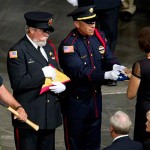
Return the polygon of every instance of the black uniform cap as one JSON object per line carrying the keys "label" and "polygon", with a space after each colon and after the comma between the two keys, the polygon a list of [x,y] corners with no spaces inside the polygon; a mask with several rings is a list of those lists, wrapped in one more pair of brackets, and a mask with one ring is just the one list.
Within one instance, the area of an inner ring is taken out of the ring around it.
{"label": "black uniform cap", "polygon": [[48,31],[52,32],[54,31],[54,27],[53,29],[52,24],[53,14],[45,12],[28,12],[24,14],[24,19],[25,17],[27,26],[31,27],[36,28],[42,29],[44,31]]}
{"label": "black uniform cap", "polygon": [[94,10],[95,5],[92,5],[88,6],[80,7],[76,9],[72,12],[67,15],[68,16],[72,16],[72,17],[74,21],[81,20],[87,20],[88,18],[88,20],[96,17],[96,13],[95,15]]}

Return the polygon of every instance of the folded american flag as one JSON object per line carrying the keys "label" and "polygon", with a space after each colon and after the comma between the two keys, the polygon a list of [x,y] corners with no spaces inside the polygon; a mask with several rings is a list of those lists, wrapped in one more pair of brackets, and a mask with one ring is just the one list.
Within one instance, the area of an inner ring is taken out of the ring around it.
{"label": "folded american flag", "polygon": [[117,82],[118,81],[130,80],[128,79],[130,78],[126,75],[122,73],[121,72],[118,76]]}

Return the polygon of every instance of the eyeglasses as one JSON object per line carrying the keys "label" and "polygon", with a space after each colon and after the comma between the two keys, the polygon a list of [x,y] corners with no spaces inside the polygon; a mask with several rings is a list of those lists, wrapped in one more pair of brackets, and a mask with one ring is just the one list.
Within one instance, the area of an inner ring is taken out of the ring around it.
{"label": "eyeglasses", "polygon": [[38,30],[42,32],[43,33],[45,33],[50,34],[51,32],[46,30],[45,32],[43,29],[35,28],[35,30]]}
{"label": "eyeglasses", "polygon": [[84,23],[89,24],[95,24],[96,23],[96,19],[88,19],[86,20],[82,20]]}
{"label": "eyeglasses", "polygon": [[95,24],[97,22],[95,21],[83,21],[84,23],[89,24]]}
{"label": "eyeglasses", "polygon": [[46,30],[40,29],[39,30],[44,33],[50,34],[51,32]]}

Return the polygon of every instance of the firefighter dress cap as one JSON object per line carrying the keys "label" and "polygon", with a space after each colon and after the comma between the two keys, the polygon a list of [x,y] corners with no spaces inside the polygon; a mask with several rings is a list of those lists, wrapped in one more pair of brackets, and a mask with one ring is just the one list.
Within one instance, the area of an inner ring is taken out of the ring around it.
{"label": "firefighter dress cap", "polygon": [[26,21],[27,26],[31,27],[36,28],[42,29],[44,31],[48,31],[52,32],[54,31],[54,27],[53,29],[52,24],[53,14],[45,12],[26,12],[24,15],[24,17]]}
{"label": "firefighter dress cap", "polygon": [[67,15],[68,16],[72,16],[73,20],[76,21],[94,19],[96,16],[95,12],[94,14],[94,9],[95,5],[92,5],[88,6],[80,7],[76,9],[72,12]]}

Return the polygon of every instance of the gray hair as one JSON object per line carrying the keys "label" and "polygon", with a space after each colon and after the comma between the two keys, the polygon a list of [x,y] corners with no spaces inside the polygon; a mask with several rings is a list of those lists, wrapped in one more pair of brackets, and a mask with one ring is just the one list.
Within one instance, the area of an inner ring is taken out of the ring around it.
{"label": "gray hair", "polygon": [[113,128],[113,129],[116,134],[128,134],[132,124],[130,117],[125,113],[121,111],[117,111],[110,119],[110,124]]}
{"label": "gray hair", "polygon": [[147,110],[146,117],[150,116],[150,109],[148,112]]}
{"label": "gray hair", "polygon": [[28,35],[29,31],[29,26],[26,25],[25,27],[25,31]]}

